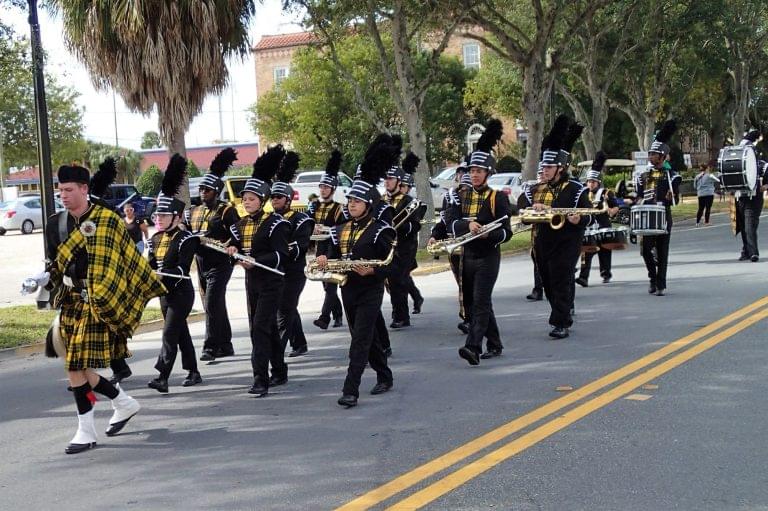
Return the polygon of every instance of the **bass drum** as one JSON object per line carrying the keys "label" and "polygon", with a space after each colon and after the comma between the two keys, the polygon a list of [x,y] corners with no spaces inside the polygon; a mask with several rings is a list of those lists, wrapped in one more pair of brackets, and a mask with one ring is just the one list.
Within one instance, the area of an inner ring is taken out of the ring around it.
{"label": "bass drum", "polygon": [[603,228],[599,230],[600,240],[600,245],[601,249],[612,250],[622,250],[626,248],[628,244],[627,239],[628,238],[627,233],[628,229],[625,227],[620,227],[616,228],[610,227],[612,228]]}
{"label": "bass drum", "polygon": [[757,183],[757,158],[753,146],[729,146],[720,150],[718,161],[718,169],[720,173],[720,180],[724,189],[728,191],[753,191]]}
{"label": "bass drum", "polygon": [[584,233],[581,250],[582,253],[597,253],[600,249],[600,229],[587,229]]}

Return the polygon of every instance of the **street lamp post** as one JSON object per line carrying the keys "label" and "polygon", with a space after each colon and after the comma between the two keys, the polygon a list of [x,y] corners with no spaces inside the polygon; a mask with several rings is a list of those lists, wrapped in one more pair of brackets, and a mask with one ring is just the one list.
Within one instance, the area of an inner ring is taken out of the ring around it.
{"label": "street lamp post", "polygon": [[[51,152],[49,134],[48,117],[45,93],[45,86],[43,70],[44,64],[37,8],[37,0],[28,0],[29,10],[28,20],[31,32],[31,46],[35,101],[35,112],[37,128],[38,152],[38,157],[40,173],[41,195],[43,210],[43,230],[45,228],[48,218],[55,213],[54,195],[52,175]],[[47,252],[47,238],[43,236],[44,243]]]}

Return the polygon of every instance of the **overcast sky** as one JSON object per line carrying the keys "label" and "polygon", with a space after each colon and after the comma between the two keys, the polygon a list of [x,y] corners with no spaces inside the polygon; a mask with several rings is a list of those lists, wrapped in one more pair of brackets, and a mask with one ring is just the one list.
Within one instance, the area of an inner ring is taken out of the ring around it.
{"label": "overcast sky", "polygon": [[[81,94],[79,102],[85,109],[83,120],[85,138],[98,142],[115,144],[115,110],[117,118],[117,138],[120,146],[139,149],[142,134],[146,131],[158,131],[156,114],[147,117],[129,111],[118,95],[114,110],[112,92],[100,93],[94,90],[87,71],[65,47],[62,36],[62,21],[52,17],[44,10],[40,10],[41,34],[43,45],[49,56],[46,66],[47,71],[57,76],[59,80],[72,86]],[[257,139],[249,125],[246,110],[256,100],[255,79],[253,57],[243,61],[236,60],[229,63],[230,85],[221,97],[221,113],[223,128],[223,137],[220,131],[219,98],[215,96],[207,98],[202,111],[194,120],[186,136],[186,147],[205,145],[217,139],[235,140],[242,142]],[[250,28],[251,45],[256,44],[262,35],[301,31],[297,18],[282,14],[280,7],[281,0],[265,0],[256,4],[256,14]],[[30,35],[25,11],[0,7],[3,22],[11,25],[18,34]]]}

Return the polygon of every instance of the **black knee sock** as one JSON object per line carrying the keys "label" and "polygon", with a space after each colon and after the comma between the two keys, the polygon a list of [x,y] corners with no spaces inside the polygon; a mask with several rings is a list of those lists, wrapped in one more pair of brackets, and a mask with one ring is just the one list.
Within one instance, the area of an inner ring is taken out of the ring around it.
{"label": "black knee sock", "polygon": [[114,399],[118,396],[119,392],[115,386],[103,377],[101,375],[99,381],[93,389],[94,391],[99,393],[105,396],[110,399]]}
{"label": "black knee sock", "polygon": [[79,387],[73,387],[73,391],[79,415],[85,414],[91,411],[96,400],[96,398],[89,383],[87,382]]}

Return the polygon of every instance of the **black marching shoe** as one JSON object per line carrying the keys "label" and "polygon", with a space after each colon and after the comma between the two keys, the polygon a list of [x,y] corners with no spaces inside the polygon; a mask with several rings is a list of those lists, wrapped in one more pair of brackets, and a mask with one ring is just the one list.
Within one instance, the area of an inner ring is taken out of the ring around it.
{"label": "black marching shoe", "polygon": [[657,291],[656,285],[653,283],[649,285],[648,292],[650,294],[655,294]]}
{"label": "black marching shoe", "polygon": [[423,297],[419,297],[418,299],[414,300],[412,314],[420,314],[424,301]]}
{"label": "black marching shoe", "polygon": [[393,329],[398,329],[402,328],[409,327],[411,326],[410,321],[401,321],[395,320],[388,326]]}
{"label": "black marching shoe", "polygon": [[329,322],[320,318],[319,318],[313,321],[314,325],[323,330],[327,330],[329,326]]}
{"label": "black marching shoe", "polygon": [[168,380],[165,378],[160,377],[150,380],[147,385],[148,387],[156,390],[161,393],[168,393]]}
{"label": "black marching shoe", "polygon": [[269,380],[269,386],[272,387],[278,386],[286,384],[288,380],[287,375],[283,376],[278,376],[272,375]]}
{"label": "black marching shoe", "polygon": [[489,359],[501,356],[503,350],[499,349],[491,349],[480,355],[481,360],[482,359]]}
{"label": "black marching shoe", "polygon": [[375,385],[370,392],[371,395],[376,395],[381,394],[387,392],[392,389],[394,383],[390,382],[380,382]]}
{"label": "black marching shoe", "polygon": [[479,365],[480,358],[478,354],[472,350],[466,347],[461,347],[458,351],[460,357],[466,360],[469,364],[474,366]]}
{"label": "black marching shoe", "polygon": [[738,260],[741,261],[746,261],[750,259],[747,255],[742,253]]}
{"label": "black marching shoe", "polygon": [[603,276],[603,278],[602,282],[605,284],[610,282],[612,278],[612,276]]}
{"label": "black marching shoe", "polygon": [[534,288],[531,293],[526,296],[526,299],[530,301],[539,301],[543,300],[543,291]]}
{"label": "black marching shoe", "polygon": [[343,326],[343,322],[342,317],[338,317],[333,320],[333,328],[338,328]]}
{"label": "black marching shoe", "polygon": [[291,358],[300,356],[305,354],[309,351],[307,345],[304,345],[299,347],[292,350],[287,356]]}
{"label": "black marching shoe", "polygon": [[231,357],[235,355],[233,348],[229,347],[230,348],[223,348],[217,349],[214,353],[214,357],[216,358],[220,358]]}
{"label": "black marching shoe", "polygon": [[392,351],[391,347],[388,347],[383,349],[384,356],[388,358],[392,356]]}
{"label": "black marching shoe", "polygon": [[348,409],[357,405],[358,397],[351,395],[345,395],[338,399],[337,403],[342,406]]}
{"label": "black marching shoe", "polygon": [[202,377],[198,371],[190,371],[185,379],[182,383],[182,387],[188,387],[196,385],[202,383]]}
{"label": "black marching shoe", "polygon": [[752,255],[750,259],[751,262],[758,262],[759,260],[759,256],[755,255]]}
{"label": "black marching shoe", "polygon": [[576,283],[585,288],[589,287],[588,286],[588,282],[587,279],[580,277],[579,277],[575,279],[575,281]]}
{"label": "black marching shoe", "polygon": [[256,377],[251,387],[249,388],[248,393],[251,394],[256,395],[256,397],[265,397],[268,393],[268,387],[260,377]]}
{"label": "black marching shoe", "polygon": [[665,294],[665,289],[663,288],[658,288],[656,291],[655,295],[658,296],[664,296]]}
{"label": "black marching shoe", "polygon": [[199,360],[202,361],[212,361],[216,358],[213,350],[203,350]]}
{"label": "black marching shoe", "polygon": [[562,327],[555,327],[550,331],[549,336],[553,338],[560,339],[568,338],[569,334],[568,328]]}
{"label": "black marching shoe", "polygon": [[114,385],[119,383],[132,375],[132,372],[130,368],[127,368],[124,370],[113,373],[112,378],[108,381]]}
{"label": "black marching shoe", "polygon": [[460,331],[466,335],[468,335],[470,330],[470,323],[468,322],[462,322],[457,325],[457,327]]}

